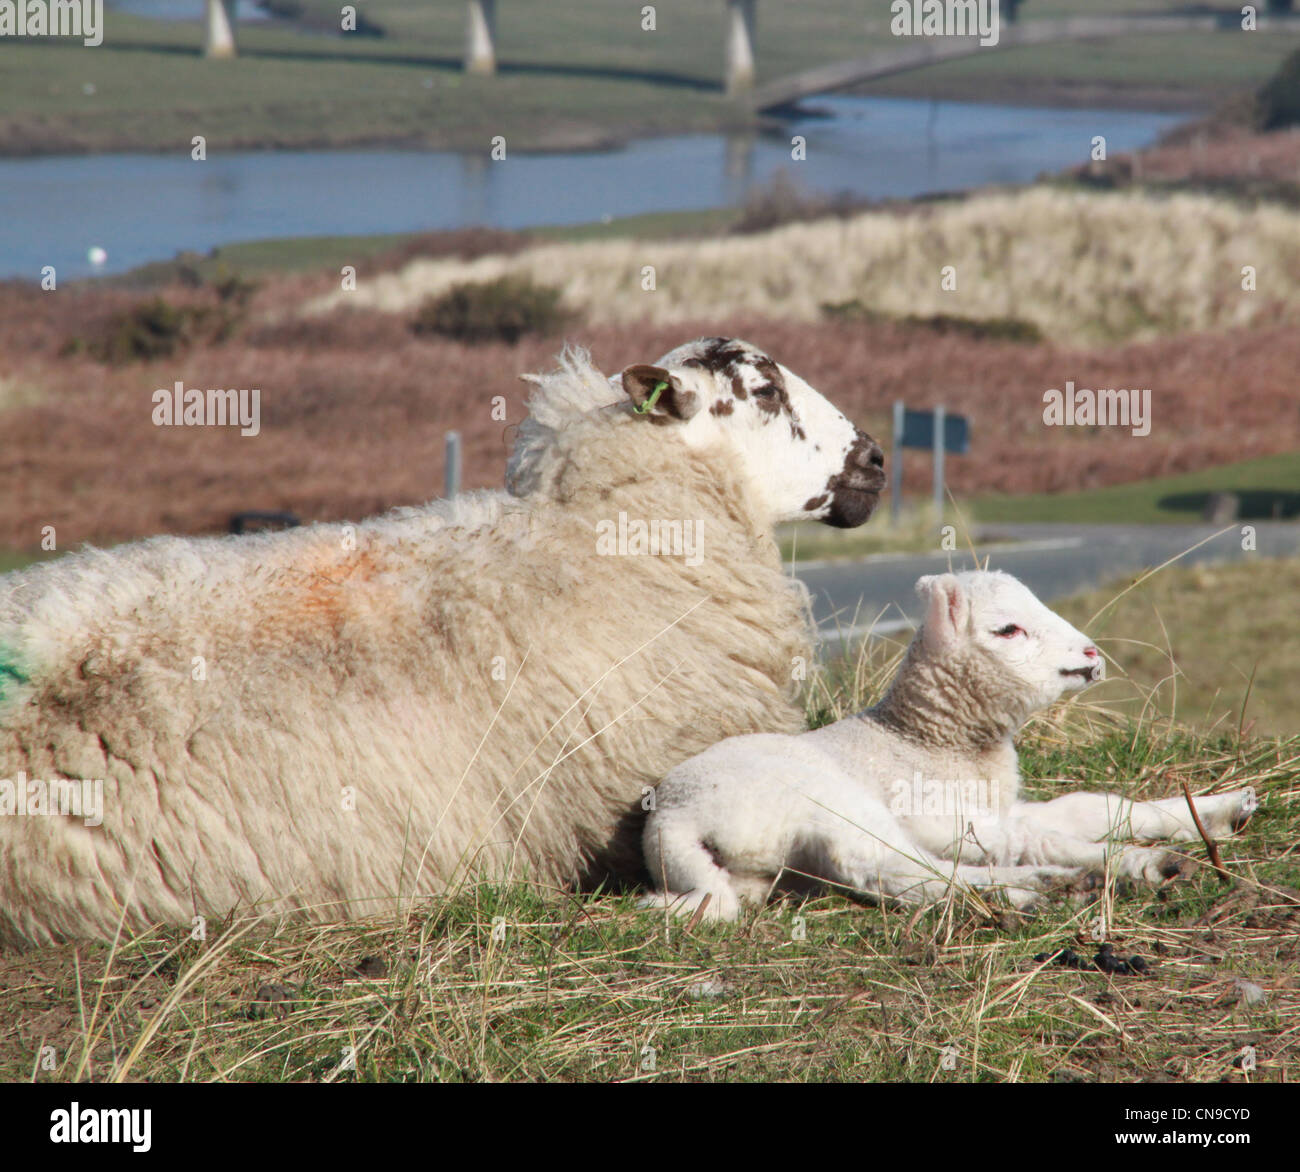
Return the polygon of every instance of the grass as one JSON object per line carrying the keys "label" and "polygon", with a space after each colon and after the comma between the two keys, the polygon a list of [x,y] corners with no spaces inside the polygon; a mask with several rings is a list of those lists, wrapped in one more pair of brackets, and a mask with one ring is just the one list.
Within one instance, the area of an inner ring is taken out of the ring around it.
{"label": "grass", "polygon": [[[780,1080],[1037,1081],[1242,1080],[1232,1063],[1246,1044],[1258,1050],[1257,1081],[1295,1079],[1298,990],[1285,979],[1296,962],[1297,909],[1278,885],[1295,878],[1286,858],[1295,840],[1298,741],[1242,746],[1118,730],[1079,750],[1050,739],[1031,743],[1025,763],[1038,780],[1060,774],[1137,793],[1164,793],[1184,776],[1197,788],[1250,781],[1266,792],[1268,808],[1224,854],[1240,883],[1226,890],[1207,868],[1181,884],[1125,896],[1104,889],[1092,904],[1060,906],[1028,922],[959,900],[918,915],[858,906],[835,896],[768,907],[737,927],[691,928],[634,911],[629,897],[578,898],[558,892],[479,886],[433,901],[402,922],[283,928],[267,938],[217,928],[205,943],[172,931],[107,946],[53,949],[0,958],[0,1078],[232,1081]],[[1034,955],[1087,941],[1104,914],[1115,949],[1153,962],[1142,978],[1070,971],[1034,961]],[[1269,1000],[1251,1010],[1239,1003],[1238,977],[1267,989]],[[45,1046],[52,1047],[52,1070],[36,1068]]]}
{"label": "grass", "polygon": [[[969,529],[966,519],[955,510],[948,510],[941,521],[936,521],[933,505],[905,509],[896,526],[889,514],[889,502],[885,498],[870,524],[854,529],[837,529],[818,522],[794,522],[777,526],[777,544],[784,562],[798,564],[813,561],[850,561],[881,554],[933,553],[945,549],[967,549]],[[951,529],[950,534],[942,532],[945,526]],[[1007,539],[994,537],[999,543]]]}
{"label": "grass", "polygon": [[[500,75],[489,80],[462,75],[464,6],[392,0],[365,5],[365,16],[388,29],[388,37],[305,35],[285,26],[246,24],[238,29],[240,56],[231,62],[201,59],[199,22],[150,21],[108,9],[104,45],[88,53],[77,43],[34,40],[4,45],[0,89],[0,152],[14,154],[119,150],[188,151],[193,134],[206,135],[211,150],[388,144],[480,147],[495,134],[505,134],[517,150],[604,144],[634,135],[715,130],[753,121],[721,93],[724,17],[722,6],[660,0],[656,32],[641,31],[639,6],[606,5],[594,0],[502,4],[499,16]],[[1138,37],[1086,46],[1058,45],[981,53],[977,57],[875,83],[871,92],[1115,104],[1150,104],[1152,95],[1187,106],[1207,106],[1227,90],[1258,87],[1275,68],[1294,37],[1212,34],[1203,36]],[[886,8],[868,20],[853,0],[806,0],[798,5],[768,5],[759,17],[758,74],[763,80],[892,45]],[[1093,0],[1034,4],[1029,19],[1100,10]],[[338,5],[310,4],[328,27],[338,27]],[[1107,10],[1134,10],[1133,4],[1104,4]]]}
{"label": "grass", "polygon": [[[1220,845],[1235,882],[1225,886],[1207,866],[1158,889],[1120,890],[1111,881],[1091,893],[1065,896],[1031,919],[954,897],[921,913],[857,905],[836,895],[770,905],[733,926],[693,926],[635,910],[630,895],[583,896],[524,887],[473,886],[423,904],[399,920],[320,926],[213,926],[204,942],[172,929],[118,943],[0,954],[0,1079],[207,1081],[826,1081],[1293,1081],[1300,1073],[1300,988],[1294,980],[1300,947],[1300,906],[1294,850],[1300,828],[1300,737],[1240,739],[1234,729],[1198,732],[1147,713],[1134,720],[1079,700],[1030,723],[1020,751],[1029,794],[1042,799],[1079,786],[1147,797],[1255,785],[1265,805],[1242,835]],[[817,724],[854,710],[878,695],[895,649],[875,642],[852,661],[835,663],[809,693],[810,718]],[[1140,954],[1150,966],[1142,977],[1070,970],[1034,958],[1070,946],[1089,958],[1101,936],[1121,955]],[[1241,980],[1265,990],[1264,1001],[1246,1005]],[[1239,1068],[1246,1046],[1254,1048],[1257,1070]],[[1195,585],[1168,574],[1177,599]]]}
{"label": "grass", "polygon": [[[856,302],[866,311],[889,318],[1011,319],[1031,324],[1050,340],[1074,344],[1108,343],[1293,320],[1300,304],[1300,260],[1294,212],[1278,206],[1241,207],[1228,200],[1181,194],[1159,199],[1140,193],[1088,193],[1041,186],[1015,191],[986,192],[905,215],[883,210],[784,226],[750,235],[689,241],[605,239],[545,244],[506,256],[420,260],[348,292],[336,292],[307,306],[309,312],[344,306],[401,314],[457,283],[515,275],[564,288],[568,305],[591,323],[667,322],[709,318],[723,304],[732,312],[810,323],[825,319],[827,307]],[[1239,258],[1263,249],[1277,253],[1267,294],[1242,292]],[[959,274],[955,288],[945,289],[937,276],[948,265]],[[653,290],[643,287],[640,275],[647,264],[656,270]]]}
{"label": "grass", "polygon": [[16,550],[0,549],[0,574],[6,573],[23,568],[36,562],[46,560],[59,555],[55,553],[48,553]]}
{"label": "grass", "polygon": [[[421,239],[422,233],[271,238],[223,245],[203,255],[185,254],[173,260],[154,262],[111,277],[88,279],[106,285],[148,286],[163,283],[183,267],[207,281],[232,272],[247,277],[334,270],[397,250]],[[550,243],[574,242],[618,238],[649,240],[702,236],[725,232],[742,213],[732,207],[691,211],[649,213],[571,226],[544,226],[527,230],[529,238]]]}
{"label": "grass", "polygon": [[[1233,94],[1254,90],[1267,79],[1297,43],[1296,36],[1276,33],[1257,37],[1220,33],[1174,33],[1087,42],[1061,42],[985,53],[862,86],[860,93],[952,100],[975,91],[985,99],[1022,104],[1032,95],[1068,104],[1105,106],[1127,92],[1130,103],[1163,106],[1213,105]],[[1047,15],[1035,0],[1032,5],[1035,17]],[[1096,4],[1085,5],[1088,15],[1099,15]],[[1196,69],[1187,69],[1187,62],[1196,61]],[[1157,6],[1145,5],[1147,14]]]}
{"label": "grass", "polygon": [[1300,452],[1289,452],[1229,464],[1179,476],[1161,477],[1082,492],[977,496],[969,507],[981,522],[1132,523],[1198,522],[1208,495],[1225,491],[1240,495],[1242,520],[1295,519],[1300,513]]}
{"label": "grass", "polygon": [[1275,736],[1297,730],[1296,695],[1300,687],[1300,626],[1296,620],[1296,599],[1300,597],[1300,559],[1271,560],[1169,569],[1155,575],[1107,607],[1119,590],[1113,587],[1053,603],[1053,608],[1095,637],[1102,649],[1124,673],[1089,692],[1095,701],[1143,717],[1153,712],[1201,727],[1233,730],[1241,726]]}

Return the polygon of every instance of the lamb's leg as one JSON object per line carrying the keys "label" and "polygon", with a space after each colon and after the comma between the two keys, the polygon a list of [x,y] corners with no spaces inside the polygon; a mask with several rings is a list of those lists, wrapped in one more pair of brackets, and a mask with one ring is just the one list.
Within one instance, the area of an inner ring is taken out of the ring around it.
{"label": "lamb's leg", "polygon": [[982,890],[1002,889],[1012,906],[1024,909],[1036,902],[1043,891],[1059,881],[1079,875],[1075,869],[1050,865],[1010,866],[982,866],[945,861],[916,844],[893,813],[877,800],[863,797],[852,814],[824,824],[807,844],[810,870],[826,881],[845,886],[866,897],[889,899],[912,904],[925,904],[944,898],[953,887]]}
{"label": "lamb's leg", "polygon": [[718,864],[689,819],[661,815],[648,821],[643,842],[647,866],[654,886],[664,888],[639,900],[641,907],[669,908],[680,917],[693,913],[710,897],[702,918],[711,921],[733,921],[739,917],[740,897],[729,872]]}
{"label": "lamb's leg", "polygon": [[964,837],[953,844],[951,856],[965,862],[975,862],[1003,866],[1055,866],[1096,869],[1108,866],[1116,876],[1157,884],[1180,873],[1183,860],[1163,849],[1139,847],[1113,837],[1092,841],[1068,829],[1059,829],[1053,821],[1034,818],[1035,812],[1050,804],[1017,803],[1005,818],[972,820]]}
{"label": "lamb's leg", "polygon": [[[1115,834],[1126,838],[1192,841],[1200,837],[1184,797],[1137,802],[1107,793],[1075,793],[1041,803],[1017,802],[1007,816],[1043,833],[1053,833],[1096,841]],[[1260,804],[1252,787],[1193,799],[1198,813],[1209,834],[1217,837],[1229,835],[1242,828]]]}
{"label": "lamb's leg", "polygon": [[983,892],[1000,891],[1014,908],[1025,910],[1038,903],[1043,893],[1056,883],[1078,877],[1078,869],[1054,866],[983,867],[967,864],[955,865],[933,857],[902,861],[892,866],[862,865],[846,871],[841,882],[863,896],[879,899],[893,899],[905,904],[922,905],[942,900],[953,889],[968,889]]}

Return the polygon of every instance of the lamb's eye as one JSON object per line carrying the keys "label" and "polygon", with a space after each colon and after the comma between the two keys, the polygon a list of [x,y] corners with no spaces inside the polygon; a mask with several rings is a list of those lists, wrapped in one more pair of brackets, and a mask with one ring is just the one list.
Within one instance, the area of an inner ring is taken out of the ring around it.
{"label": "lamb's eye", "polygon": [[1016,635],[1025,633],[1023,628],[1015,624],[1007,624],[1006,626],[993,632],[998,637],[1010,638]]}
{"label": "lamb's eye", "polygon": [[777,392],[775,386],[770,384],[764,384],[754,390],[755,397],[766,398],[772,398],[776,396]]}

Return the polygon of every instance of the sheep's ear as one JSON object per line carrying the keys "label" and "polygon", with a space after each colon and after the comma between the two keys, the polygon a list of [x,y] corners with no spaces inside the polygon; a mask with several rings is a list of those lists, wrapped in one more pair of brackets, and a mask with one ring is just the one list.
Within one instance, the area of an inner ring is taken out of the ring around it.
{"label": "sheep's ear", "polygon": [[923,637],[927,646],[939,650],[949,647],[965,637],[969,620],[969,601],[958,578],[952,574],[924,576],[917,583],[917,593],[928,602],[923,627]]}
{"label": "sheep's ear", "polygon": [[699,397],[693,392],[684,388],[679,380],[666,369],[651,365],[632,365],[621,373],[622,386],[634,405],[634,411],[656,423],[665,423],[671,420],[687,420],[698,412],[700,404]]}

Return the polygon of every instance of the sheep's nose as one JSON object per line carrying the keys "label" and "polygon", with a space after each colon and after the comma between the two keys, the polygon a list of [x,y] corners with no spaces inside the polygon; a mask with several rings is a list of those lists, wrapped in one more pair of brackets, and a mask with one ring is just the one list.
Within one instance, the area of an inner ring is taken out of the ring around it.
{"label": "sheep's nose", "polygon": [[1090,659],[1096,659],[1099,655],[1098,649],[1095,646],[1089,645],[1083,649],[1084,656]]}
{"label": "sheep's nose", "polygon": [[857,466],[865,470],[872,467],[879,469],[884,467],[884,456],[882,448],[875,440],[865,433],[859,432],[859,437],[850,453],[850,461]]}

